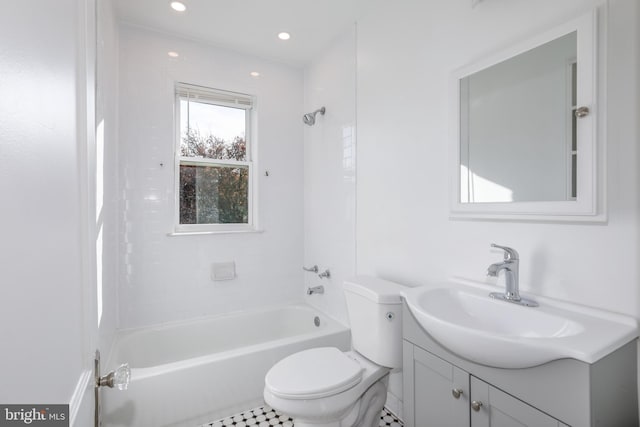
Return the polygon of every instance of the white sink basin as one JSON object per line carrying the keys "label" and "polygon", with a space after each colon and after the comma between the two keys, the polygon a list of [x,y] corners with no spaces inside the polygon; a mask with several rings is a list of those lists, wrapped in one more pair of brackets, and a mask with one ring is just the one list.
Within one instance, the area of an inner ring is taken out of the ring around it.
{"label": "white sink basin", "polygon": [[484,365],[503,368],[523,368],[535,366],[558,359],[571,358],[591,364],[638,336],[637,321],[631,317],[541,297],[533,298],[540,303],[540,307],[525,307],[488,297],[490,292],[495,292],[497,288],[471,282],[464,283],[448,282],[434,287],[428,286],[403,290],[402,294],[411,312],[418,322],[431,337],[448,350],[459,356]]}

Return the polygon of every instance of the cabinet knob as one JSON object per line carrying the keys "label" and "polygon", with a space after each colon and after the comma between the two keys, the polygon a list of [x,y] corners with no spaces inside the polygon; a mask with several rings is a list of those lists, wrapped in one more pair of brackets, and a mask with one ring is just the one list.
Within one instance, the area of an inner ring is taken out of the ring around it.
{"label": "cabinet knob", "polygon": [[589,108],[587,107],[580,107],[575,110],[575,116],[578,118],[582,118],[587,116],[590,112]]}
{"label": "cabinet knob", "polygon": [[483,405],[484,404],[480,401],[475,401],[475,400],[471,402],[471,407],[474,411],[478,412]]}
{"label": "cabinet knob", "polygon": [[463,390],[462,389],[454,388],[452,390],[452,394],[455,399],[459,399],[462,394],[463,394]]}

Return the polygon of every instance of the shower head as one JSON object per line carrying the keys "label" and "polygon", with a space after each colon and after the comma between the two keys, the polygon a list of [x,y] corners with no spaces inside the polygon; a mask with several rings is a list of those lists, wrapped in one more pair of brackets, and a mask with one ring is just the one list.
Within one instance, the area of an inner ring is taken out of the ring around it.
{"label": "shower head", "polygon": [[326,109],[325,111],[325,107],[321,107],[321,108],[311,113],[308,113],[303,116],[303,122],[309,126],[313,126],[315,123],[315,118],[317,113],[319,113],[324,116]]}
{"label": "shower head", "polygon": [[303,115],[303,122],[308,125],[310,126],[314,125],[315,121],[315,114],[309,113]]}

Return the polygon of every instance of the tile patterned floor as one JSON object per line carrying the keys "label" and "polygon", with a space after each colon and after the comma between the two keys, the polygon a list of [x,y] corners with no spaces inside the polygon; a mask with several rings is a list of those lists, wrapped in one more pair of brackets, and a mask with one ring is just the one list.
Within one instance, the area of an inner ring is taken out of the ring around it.
{"label": "tile patterned floor", "polygon": [[379,426],[384,427],[403,427],[403,423],[391,412],[385,407],[382,412],[380,421]]}
{"label": "tile patterned floor", "polygon": [[[227,417],[210,423],[204,424],[198,427],[290,427],[294,426],[293,421],[287,416],[267,406],[263,406]],[[379,425],[381,427],[403,427],[402,422],[393,414],[384,408],[381,414]]]}

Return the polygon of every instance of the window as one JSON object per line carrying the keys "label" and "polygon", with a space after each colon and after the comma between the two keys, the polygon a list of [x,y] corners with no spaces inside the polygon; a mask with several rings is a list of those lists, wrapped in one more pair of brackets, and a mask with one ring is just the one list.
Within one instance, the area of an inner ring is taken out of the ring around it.
{"label": "window", "polygon": [[180,83],[176,85],[177,138],[176,147],[176,216],[177,220],[176,231],[183,232],[252,230],[255,225],[252,209],[253,171],[250,135],[253,98],[247,95]]}

